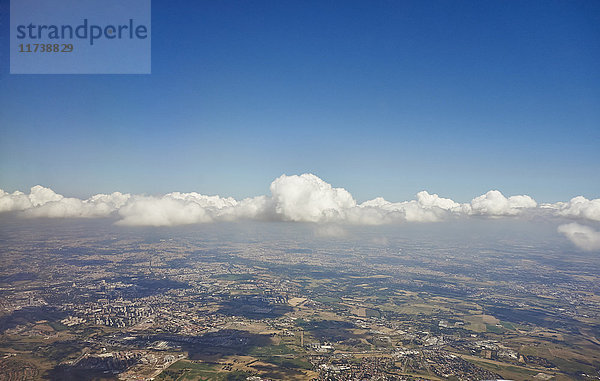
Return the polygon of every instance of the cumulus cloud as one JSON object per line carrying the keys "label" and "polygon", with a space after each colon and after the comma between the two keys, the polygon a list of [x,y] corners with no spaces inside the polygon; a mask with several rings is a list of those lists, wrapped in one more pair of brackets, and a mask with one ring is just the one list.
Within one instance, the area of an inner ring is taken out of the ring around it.
{"label": "cumulus cloud", "polygon": [[536,201],[529,196],[525,195],[512,196],[507,198],[499,190],[491,190],[485,194],[475,198],[472,200],[470,205],[472,214],[478,215],[495,216],[513,216],[521,213],[528,208],[535,208],[537,205]]}
{"label": "cumulus cloud", "polygon": [[192,196],[187,199],[168,195],[160,198],[152,197],[136,196],[128,203],[119,209],[119,215],[123,218],[116,224],[125,225],[160,226],[179,225],[206,222],[210,222],[213,220],[209,211],[210,207],[207,205],[201,205],[200,201],[204,204],[208,200],[200,200],[196,198]]}
{"label": "cumulus cloud", "polygon": [[595,230],[588,226],[578,224],[578,223],[561,224],[558,228],[558,232],[563,234],[574,244],[579,248],[586,251],[591,251],[600,250],[600,232]]}
{"label": "cumulus cloud", "polygon": [[51,189],[37,185],[31,188],[29,196],[19,191],[10,194],[0,189],[0,212],[15,211],[22,211],[24,216],[31,217],[45,217],[54,218],[77,217],[106,217],[121,207],[126,203],[131,195],[115,192],[109,195],[103,194],[98,194],[86,200],[74,198],[68,198],[56,193]]}
{"label": "cumulus cloud", "polygon": [[406,221],[417,222],[431,222],[443,220],[453,214],[458,214],[469,210],[469,208],[453,201],[425,191],[419,192],[416,200],[394,203],[378,198],[365,202],[359,205],[348,191],[342,188],[335,188],[318,177],[311,174],[289,176],[283,175],[271,183],[271,191],[276,214],[284,220],[310,222],[332,222],[373,225]]}
{"label": "cumulus cloud", "polygon": [[273,181],[270,187],[271,192],[275,205],[277,214],[282,216],[285,220],[294,221],[319,222],[344,219],[345,211],[356,206],[356,202],[348,191],[342,188],[333,188],[332,186],[313,174],[304,174],[289,176],[283,175]]}
{"label": "cumulus cloud", "polygon": [[555,210],[557,215],[569,218],[590,220],[591,221],[600,221],[600,199],[589,200],[581,196],[573,198],[568,202],[559,202],[555,204],[544,204],[542,207]]}
{"label": "cumulus cloud", "polygon": [[30,189],[30,194],[27,195],[20,191],[16,191],[10,194],[0,189],[0,212],[16,210],[24,210],[43,205],[49,202],[60,201],[64,196],[57,194],[51,189],[36,185]]}
{"label": "cumulus cloud", "polygon": [[232,221],[242,219],[276,220],[277,218],[275,211],[275,207],[272,199],[266,196],[260,196],[252,198],[247,198],[240,201],[229,207],[220,210],[218,214],[218,218],[223,220]]}
{"label": "cumulus cloud", "polygon": [[117,212],[123,218],[116,223],[122,225],[151,226],[168,226],[199,223],[206,223],[221,220],[233,221],[241,219],[258,219],[267,218],[269,210],[272,204],[268,198],[264,196],[249,198],[239,201],[229,197],[225,198],[217,196],[207,196],[196,193],[183,193],[175,192],[159,197],[135,196]]}
{"label": "cumulus cloud", "polygon": [[38,185],[33,187],[32,186],[30,193],[29,198],[33,206],[38,206],[43,205],[49,202],[53,202],[62,200],[63,196],[55,193],[53,190]]}
{"label": "cumulus cloud", "polygon": [[381,223],[387,223],[396,221],[419,222],[434,222],[443,220],[452,216],[468,213],[470,209],[468,205],[457,203],[450,199],[440,197],[436,194],[430,194],[426,191],[417,192],[417,199],[409,201],[394,203],[387,201],[380,197],[365,202],[359,205],[365,215],[370,214],[372,218],[376,218]]}
{"label": "cumulus cloud", "polygon": [[283,175],[272,181],[270,188],[272,194],[239,200],[228,197],[202,195],[195,192],[185,193],[175,192],[160,196],[129,195],[117,192],[110,194],[99,194],[84,200],[66,197],[39,185],[31,188],[29,195],[19,191],[11,193],[0,190],[0,212],[15,211],[26,217],[47,217],[56,218],[77,217],[84,218],[113,216],[119,218],[116,224],[125,225],[169,226],[219,221],[235,221],[245,219],[308,222],[337,226],[346,224],[371,225],[412,222],[436,222],[458,217],[466,218],[470,216],[507,217],[546,212],[555,216],[600,221],[600,199],[593,200],[577,197],[568,202],[538,205],[534,199],[527,195],[505,196],[499,191],[493,190],[475,198],[468,203],[461,203],[424,191],[419,192],[413,200],[398,202],[391,202],[379,197],[359,204],[346,189],[334,187],[313,174]]}
{"label": "cumulus cloud", "polygon": [[12,193],[8,193],[3,190],[0,190],[0,212],[4,212],[18,210],[23,210],[33,207],[29,196],[20,191],[16,191]]}

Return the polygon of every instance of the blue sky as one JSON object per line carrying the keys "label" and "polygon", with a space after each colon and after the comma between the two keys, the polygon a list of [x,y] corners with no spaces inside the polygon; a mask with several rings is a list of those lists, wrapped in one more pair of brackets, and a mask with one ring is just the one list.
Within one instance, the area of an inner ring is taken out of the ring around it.
{"label": "blue sky", "polygon": [[[179,190],[238,197],[266,194],[271,181],[280,175],[312,172],[335,186],[346,188],[360,201],[379,196],[395,201],[409,199],[423,189],[463,202],[492,188],[507,194],[528,194],[540,201],[566,200],[577,195],[598,199],[600,192],[600,2],[570,1],[413,1],[346,1],[192,2],[152,1],[152,75],[8,75],[8,23],[3,20],[0,86],[0,188],[11,191],[41,184],[65,195],[84,197],[95,193],[116,191],[155,194]],[[0,6],[6,15],[7,1]]]}

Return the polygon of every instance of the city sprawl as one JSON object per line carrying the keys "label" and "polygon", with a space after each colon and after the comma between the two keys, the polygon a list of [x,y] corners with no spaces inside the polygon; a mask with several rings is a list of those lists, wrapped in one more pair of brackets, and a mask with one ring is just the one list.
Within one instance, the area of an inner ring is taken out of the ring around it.
{"label": "city sprawl", "polygon": [[596,254],[579,252],[524,225],[508,228],[499,221],[480,221],[466,229],[445,225],[393,226],[385,228],[325,227],[314,224],[226,223],[174,228],[122,228],[105,221],[63,221],[51,223],[5,217],[1,223],[0,312],[0,380],[53,379],[189,380],[194,379],[227,380],[485,380],[490,379],[539,380],[600,379],[600,264]]}

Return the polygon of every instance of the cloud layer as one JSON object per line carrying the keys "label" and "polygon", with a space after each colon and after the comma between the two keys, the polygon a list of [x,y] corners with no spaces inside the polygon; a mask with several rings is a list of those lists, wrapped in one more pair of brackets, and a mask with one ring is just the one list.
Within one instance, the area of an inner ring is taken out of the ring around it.
{"label": "cloud layer", "polygon": [[[119,225],[152,226],[170,226],[218,221],[232,221],[245,219],[308,222],[343,225],[347,224],[374,225],[409,222],[433,222],[456,218],[465,218],[474,216],[489,217],[503,217],[548,215],[582,221],[600,221],[600,199],[589,200],[580,196],[566,202],[539,205],[532,197],[525,195],[515,195],[507,197],[495,189],[474,198],[468,203],[461,203],[423,191],[419,192],[414,200],[399,202],[391,202],[379,197],[359,204],[346,189],[334,187],[313,174],[283,175],[273,181],[270,187],[271,195],[237,200],[230,197],[210,196],[200,194],[175,192],[160,196],[131,195],[118,192],[110,194],[99,194],[85,200],[65,197],[48,188],[37,185],[31,189],[29,195],[22,192],[8,193],[0,189],[0,213],[15,211],[26,217],[47,217],[56,218],[75,217],[84,218],[117,216]],[[574,236],[574,227],[560,229],[568,237]]]}

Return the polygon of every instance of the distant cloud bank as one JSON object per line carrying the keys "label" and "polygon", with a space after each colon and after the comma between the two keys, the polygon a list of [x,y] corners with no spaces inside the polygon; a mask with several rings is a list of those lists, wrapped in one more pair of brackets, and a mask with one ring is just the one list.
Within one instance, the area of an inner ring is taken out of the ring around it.
{"label": "distant cloud bank", "polygon": [[[16,211],[26,217],[75,218],[87,218],[117,216],[119,225],[147,226],[170,226],[218,221],[255,220],[292,221],[337,224],[375,225],[408,222],[434,222],[460,217],[481,216],[485,217],[554,216],[583,221],[600,221],[600,199],[589,200],[581,196],[576,197],[567,202],[560,202],[553,204],[538,204],[532,197],[525,195],[504,196],[500,191],[492,190],[463,204],[424,191],[419,192],[414,200],[399,202],[391,202],[379,197],[359,204],[345,188],[335,188],[313,174],[283,175],[273,181],[270,187],[271,195],[237,200],[230,197],[208,196],[196,193],[171,193],[161,196],[130,195],[117,192],[110,194],[99,194],[85,200],[65,197],[39,185],[32,187],[29,194],[17,191],[11,194],[0,189],[0,212]],[[588,227],[574,223],[559,226],[559,230],[577,246],[586,250],[599,250],[599,233]]]}

